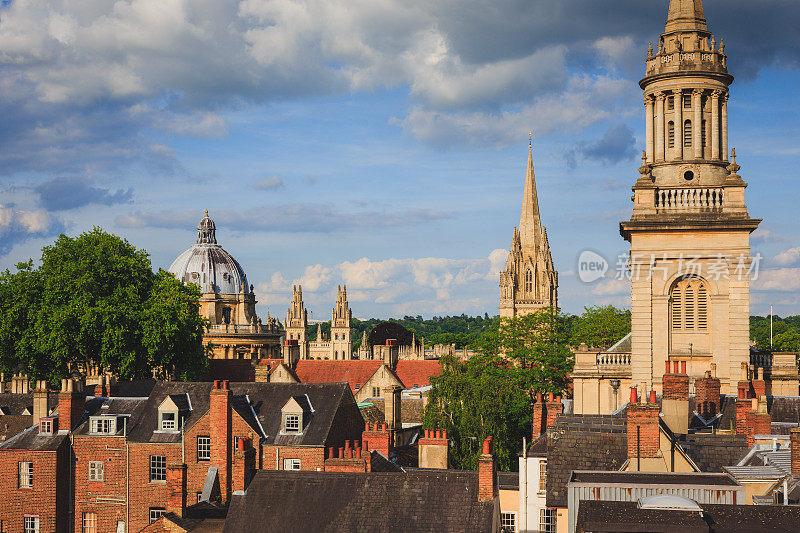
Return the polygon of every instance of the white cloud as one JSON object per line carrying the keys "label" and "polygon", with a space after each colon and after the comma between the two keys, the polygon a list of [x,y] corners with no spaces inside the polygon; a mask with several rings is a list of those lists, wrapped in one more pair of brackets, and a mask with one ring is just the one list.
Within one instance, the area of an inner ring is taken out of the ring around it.
{"label": "white cloud", "polygon": [[8,253],[15,244],[39,237],[48,237],[58,233],[64,229],[64,223],[43,209],[33,210],[21,210],[14,207],[0,204],[0,256]]}
{"label": "white cloud", "polygon": [[606,279],[593,287],[591,293],[596,296],[617,296],[631,293],[630,292],[630,281],[626,279]]}
{"label": "white cloud", "polygon": [[780,266],[790,266],[798,264],[800,261],[800,247],[795,247],[783,251],[776,255],[773,259],[774,263]]}
{"label": "white cloud", "polygon": [[780,268],[760,271],[757,279],[753,281],[751,285],[754,290],[769,291],[791,292],[800,290],[800,268]]}
{"label": "white cloud", "polygon": [[284,183],[282,179],[276,175],[272,175],[274,176],[265,177],[259,180],[254,184],[254,188],[260,190],[269,191],[278,189],[284,187]]}

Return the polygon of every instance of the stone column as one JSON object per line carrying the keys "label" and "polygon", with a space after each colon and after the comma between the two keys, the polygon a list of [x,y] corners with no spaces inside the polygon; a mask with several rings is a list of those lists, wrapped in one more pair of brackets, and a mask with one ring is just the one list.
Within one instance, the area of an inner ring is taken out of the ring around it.
{"label": "stone column", "polygon": [[702,89],[695,89],[693,92],[693,106],[694,110],[693,131],[694,155],[696,159],[703,159],[702,134]]}
{"label": "stone column", "polygon": [[728,148],[728,121],[727,108],[728,94],[723,94],[722,97],[721,121],[722,139],[722,151],[723,159],[727,162],[729,153]]}
{"label": "stone column", "polygon": [[712,148],[711,156],[713,160],[720,160],[720,135],[719,98],[721,94],[721,91],[714,91],[712,94],[712,108],[711,141],[711,150]]}
{"label": "stone column", "polygon": [[646,108],[646,159],[648,163],[654,162],[654,116],[653,117],[654,109],[654,100],[652,94],[645,97],[644,103]]}
{"label": "stone column", "polygon": [[682,112],[683,106],[683,96],[682,91],[678,90],[673,91],[675,105],[674,112],[675,132],[675,158],[680,160],[684,158],[683,149],[683,116]]}
{"label": "stone column", "polygon": [[665,94],[661,92],[656,95],[656,161],[665,161],[665,121],[664,104]]}

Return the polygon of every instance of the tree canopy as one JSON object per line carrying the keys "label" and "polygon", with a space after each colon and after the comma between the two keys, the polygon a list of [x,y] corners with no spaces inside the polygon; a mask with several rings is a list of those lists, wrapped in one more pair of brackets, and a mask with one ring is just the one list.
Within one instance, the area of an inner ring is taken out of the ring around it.
{"label": "tree canopy", "polygon": [[570,339],[570,344],[576,347],[582,343],[586,343],[590,347],[601,349],[606,349],[614,345],[631,331],[631,315],[630,310],[622,310],[610,305],[605,306],[598,306],[586,307],[583,313],[573,321]]}
{"label": "tree canopy", "polygon": [[432,379],[432,387],[423,419],[424,427],[447,430],[453,445],[451,460],[456,468],[475,468],[480,454],[480,443],[488,436],[494,436],[493,449],[500,469],[514,471],[517,467],[516,457],[522,446],[522,439],[531,434],[532,402],[536,392],[562,392],[568,387],[568,374],[574,365],[572,355],[567,345],[567,321],[563,315],[545,310],[535,314],[513,319],[496,319],[493,326],[485,330],[474,347],[479,352],[468,361],[463,362],[451,357],[442,359],[443,373]]}
{"label": "tree canopy", "polygon": [[0,275],[0,368],[5,371],[22,370],[37,378],[55,381],[67,375],[70,369],[94,365],[115,372],[124,379],[149,377],[156,366],[179,379],[194,379],[204,374],[207,363],[205,350],[202,344],[203,322],[199,314],[199,290],[193,285],[184,285],[163,269],[154,274],[147,252],[137,249],[125,240],[96,228],[73,238],[61,234],[52,246],[43,247],[40,266],[35,269],[32,261],[19,264],[15,272],[7,270]]}

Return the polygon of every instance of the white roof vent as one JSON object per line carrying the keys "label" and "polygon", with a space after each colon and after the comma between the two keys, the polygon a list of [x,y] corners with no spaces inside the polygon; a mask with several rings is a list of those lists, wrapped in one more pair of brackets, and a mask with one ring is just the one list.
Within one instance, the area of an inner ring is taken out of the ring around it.
{"label": "white roof vent", "polygon": [[638,499],[638,507],[642,509],[673,510],[702,512],[701,506],[695,501],[685,497],[669,494],[659,494]]}

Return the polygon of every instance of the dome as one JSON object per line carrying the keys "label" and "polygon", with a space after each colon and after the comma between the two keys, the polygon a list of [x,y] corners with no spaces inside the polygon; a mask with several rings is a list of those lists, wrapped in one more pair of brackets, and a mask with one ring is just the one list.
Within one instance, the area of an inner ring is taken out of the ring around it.
{"label": "dome", "polygon": [[215,224],[206,211],[205,215],[198,225],[197,229],[198,233],[196,243],[176,258],[168,269],[179,280],[185,283],[193,283],[199,286],[201,293],[236,294],[242,292],[242,285],[249,292],[246,276],[240,264],[226,251],[217,243],[215,233]]}

